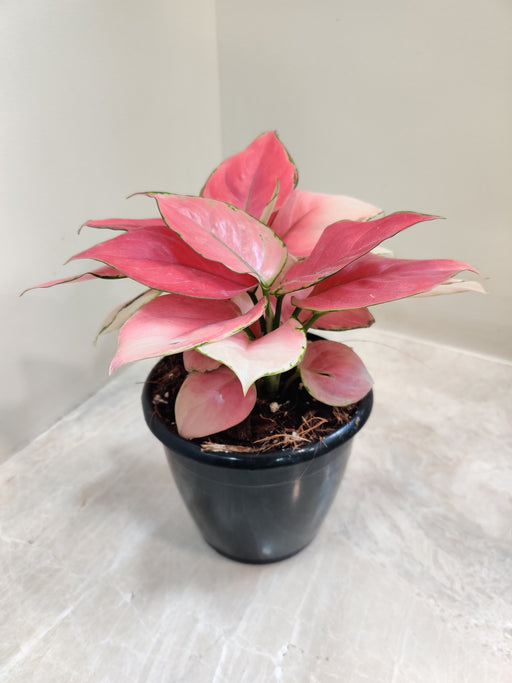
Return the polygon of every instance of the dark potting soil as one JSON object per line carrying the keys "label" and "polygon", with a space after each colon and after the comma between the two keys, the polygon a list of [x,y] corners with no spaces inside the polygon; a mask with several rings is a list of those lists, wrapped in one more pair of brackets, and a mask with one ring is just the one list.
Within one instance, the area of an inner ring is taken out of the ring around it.
{"label": "dark potting soil", "polygon": [[[357,404],[346,407],[333,407],[322,403],[313,398],[297,380],[289,386],[285,394],[279,393],[271,399],[258,398],[252,413],[240,424],[211,436],[192,440],[205,450],[263,452],[285,448],[295,448],[320,439],[348,422],[356,410]],[[187,374],[180,354],[165,357],[159,365],[153,379],[154,384],[153,403],[155,412],[171,431],[178,434],[174,415],[174,404],[176,396]],[[286,385],[287,373],[282,377],[281,386]]]}

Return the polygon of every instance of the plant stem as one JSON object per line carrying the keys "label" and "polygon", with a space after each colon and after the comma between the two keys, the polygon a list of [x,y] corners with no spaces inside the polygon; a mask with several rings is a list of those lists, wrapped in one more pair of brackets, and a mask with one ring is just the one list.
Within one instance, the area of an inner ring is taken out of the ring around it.
{"label": "plant stem", "polygon": [[[256,294],[256,289],[247,292],[252,301],[255,306],[258,302],[258,298]],[[263,317],[260,317],[259,322],[260,328],[263,336],[266,332],[265,321]]]}
{"label": "plant stem", "polygon": [[274,319],[273,329],[277,329],[280,325],[281,313],[283,298],[283,296],[276,296],[276,306],[275,310]]}
{"label": "plant stem", "polygon": [[321,316],[325,314],[325,312],[315,312],[309,320],[303,324],[304,331],[307,332],[310,328]]}
{"label": "plant stem", "polygon": [[278,393],[281,375],[280,373],[275,375],[271,375],[264,377],[266,393],[270,397],[271,397]]}
{"label": "plant stem", "polygon": [[294,372],[289,376],[283,386],[282,393],[284,396],[288,390],[293,383],[297,380],[300,379],[300,372],[298,368],[295,368]]}
{"label": "plant stem", "polygon": [[268,291],[262,290],[265,297],[266,302],[265,313],[265,332],[270,333],[274,328],[274,314],[272,308]]}
{"label": "plant stem", "polygon": [[257,304],[258,303],[258,299],[256,293],[256,289],[252,290],[247,292],[253,303],[253,304]]}

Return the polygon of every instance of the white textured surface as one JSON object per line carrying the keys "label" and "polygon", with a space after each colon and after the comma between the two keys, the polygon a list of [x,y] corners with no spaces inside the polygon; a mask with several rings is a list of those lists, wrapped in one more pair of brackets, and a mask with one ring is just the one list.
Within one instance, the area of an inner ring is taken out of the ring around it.
{"label": "white textured surface", "polygon": [[148,433],[139,408],[140,383],[147,370],[139,365],[122,374],[81,407],[0,466],[1,553],[0,558],[0,681],[202,682],[396,682],[509,683],[512,679],[512,448],[511,408],[512,366],[372,331],[367,337],[379,343],[354,343],[376,379],[376,402],[370,422],[358,436],[340,493],[319,535],[309,548],[286,562],[264,566],[239,565],[216,554],[200,538],[175,490],[160,444]]}

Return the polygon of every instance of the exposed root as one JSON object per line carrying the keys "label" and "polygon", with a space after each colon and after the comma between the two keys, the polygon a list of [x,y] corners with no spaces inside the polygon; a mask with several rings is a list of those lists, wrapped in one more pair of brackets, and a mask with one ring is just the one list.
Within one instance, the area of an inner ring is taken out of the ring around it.
{"label": "exposed root", "polygon": [[327,426],[328,420],[316,415],[311,411],[302,417],[302,424],[295,430],[284,430],[280,432],[276,432],[265,437],[255,440],[253,447],[247,447],[214,443],[210,441],[206,441],[201,444],[201,449],[206,451],[221,452],[235,451],[236,452],[266,452],[288,448],[296,449],[301,446],[314,440],[319,440],[332,430]]}

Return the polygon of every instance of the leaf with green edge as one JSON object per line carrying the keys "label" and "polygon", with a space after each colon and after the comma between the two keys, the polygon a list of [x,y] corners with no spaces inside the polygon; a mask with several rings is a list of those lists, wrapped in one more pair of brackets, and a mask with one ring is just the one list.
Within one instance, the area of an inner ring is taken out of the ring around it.
{"label": "leaf with green edge", "polygon": [[102,323],[95,339],[95,344],[100,336],[100,335],[118,330],[132,315],[144,305],[162,294],[161,290],[149,289],[143,292],[132,299],[122,304],[109,313]]}
{"label": "leaf with green edge", "polygon": [[341,220],[363,221],[373,217],[380,213],[381,209],[354,198],[340,195],[331,195],[295,189],[289,197],[286,203],[277,214],[272,223],[272,228],[284,241],[290,253],[297,257],[305,257],[309,255],[317,243],[326,227]]}
{"label": "leaf with green edge", "polygon": [[251,275],[236,273],[221,263],[206,260],[165,225],[158,227],[148,227],[123,233],[85,250],[74,256],[69,260],[88,258],[98,260],[108,264],[132,279],[153,289],[201,298],[226,299],[256,286],[257,282]]}
{"label": "leaf with green edge", "polygon": [[121,328],[118,340],[118,348],[110,367],[111,373],[124,364],[137,360],[174,354],[190,349],[210,341],[223,339],[247,327],[260,318],[264,311],[265,305],[264,300],[260,301],[247,313],[241,314],[237,306],[228,300],[196,299],[173,294],[166,294],[160,296],[139,309]]}
{"label": "leaf with green edge", "polygon": [[430,290],[462,270],[478,271],[468,264],[458,261],[442,259],[438,260],[418,260],[386,258],[367,254],[334,275],[317,284],[308,298],[292,298],[293,303],[301,308],[316,311],[337,311],[374,305],[412,296]]}
{"label": "leaf with green edge", "polygon": [[[367,328],[374,324],[375,319],[367,308],[359,308],[332,312],[323,314],[311,327],[312,330],[339,331],[363,328]],[[305,312],[303,310],[299,318],[302,322]]]}
{"label": "leaf with green edge", "polygon": [[286,261],[287,255],[286,247],[281,240],[270,228],[243,211],[223,202],[212,199],[170,194],[146,193],[157,201],[160,212],[169,228],[175,232],[193,249],[207,259],[221,263],[236,273],[246,273],[255,277],[267,289],[281,271]]}
{"label": "leaf with green edge", "polygon": [[201,192],[201,196],[224,201],[245,211],[256,218],[263,220],[263,215],[275,192],[276,181],[280,188],[275,207],[276,211],[283,205],[297,183],[298,177],[297,170],[286,149],[275,132],[269,131],[256,138],[247,148],[223,161],[211,174]]}
{"label": "leaf with green edge", "polygon": [[339,271],[368,252],[384,240],[417,223],[434,219],[436,217],[410,212],[398,212],[388,216],[364,222],[352,221],[341,221],[328,226],[323,233],[309,257],[292,265],[280,280],[279,286],[273,293],[286,293],[306,288],[319,282]]}
{"label": "leaf with green edge", "polygon": [[109,229],[119,231],[128,231],[137,230],[143,228],[155,228],[165,227],[165,221],[160,217],[156,218],[142,219],[114,218],[109,218],[101,220],[90,220],[86,222],[80,227],[79,232],[85,227],[104,229]]}
{"label": "leaf with green edge", "polygon": [[485,294],[487,293],[481,283],[474,280],[467,280],[460,278],[451,278],[427,291],[414,295],[416,298],[425,297],[431,297],[450,294],[456,294],[470,291]]}
{"label": "leaf with green edge", "polygon": [[228,367],[221,367],[216,370],[204,373],[194,372],[188,375],[180,388],[175,401],[175,417],[179,434],[184,438],[188,439],[199,438],[220,432],[242,422],[251,412],[256,402],[256,390],[253,385],[244,396],[240,382],[234,373]]}
{"label": "leaf with green edge", "polygon": [[25,289],[21,294],[22,295],[26,292],[36,289],[54,287],[52,286],[73,282],[80,282],[98,279],[122,279],[127,277],[115,268],[106,265],[94,270],[88,271],[85,273],[75,275],[68,277],[42,283]]}
{"label": "leaf with green edge", "polygon": [[373,382],[364,364],[355,352],[349,347],[336,341],[326,340],[320,340],[309,343],[306,353],[300,364],[299,368],[303,385],[312,396],[323,403],[334,406],[346,406],[355,403],[363,398],[371,389]]}
{"label": "leaf with green edge", "polygon": [[275,330],[255,340],[251,340],[243,332],[220,341],[206,344],[196,349],[201,353],[222,363],[232,369],[240,380],[245,394],[256,380],[262,377],[281,373],[291,369],[299,363],[306,349],[307,339],[302,327],[296,320],[291,319]]}
{"label": "leaf with green edge", "polygon": [[187,372],[210,372],[220,367],[221,363],[202,354],[195,349],[191,349],[183,352],[183,363]]}
{"label": "leaf with green edge", "polygon": [[279,180],[277,179],[274,193],[269,201],[265,206],[260,218],[260,221],[265,224],[268,224],[271,217],[275,210],[275,208],[279,194]]}

